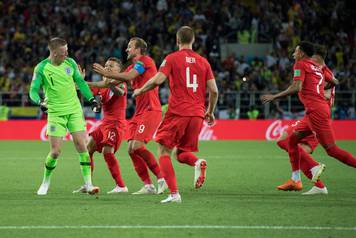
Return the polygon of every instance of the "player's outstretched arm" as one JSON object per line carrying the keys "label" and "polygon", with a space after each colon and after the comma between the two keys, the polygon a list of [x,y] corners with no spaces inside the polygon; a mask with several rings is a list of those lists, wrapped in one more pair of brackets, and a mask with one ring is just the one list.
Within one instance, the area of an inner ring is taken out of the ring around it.
{"label": "player's outstretched arm", "polygon": [[207,81],[207,87],[209,94],[209,102],[206,114],[205,115],[205,119],[207,120],[208,124],[209,125],[213,125],[215,120],[214,112],[215,110],[218,98],[218,89],[216,84],[215,79],[212,79]]}
{"label": "player's outstretched arm", "polygon": [[130,81],[139,75],[139,73],[134,69],[129,70],[131,71],[125,72],[120,73],[118,72],[114,72],[106,69],[101,65],[97,63],[94,63],[93,68],[94,71],[103,76],[107,78],[113,79],[119,81],[126,82]]}
{"label": "player's outstretched arm", "polygon": [[285,90],[283,91],[273,95],[271,94],[262,95],[261,98],[262,103],[265,104],[279,98],[285,97],[296,93],[300,91],[302,85],[302,81],[300,80],[294,80],[290,86]]}
{"label": "player's outstretched arm", "polygon": [[125,95],[125,92],[123,88],[121,87],[124,86],[123,84],[119,85],[110,84],[109,86],[110,90],[115,94],[113,95],[121,96]]}
{"label": "player's outstretched arm", "polygon": [[167,77],[164,73],[160,72],[158,72],[140,88],[135,90],[132,96],[135,97],[136,97],[148,91],[153,89],[164,82],[166,82],[165,81]]}

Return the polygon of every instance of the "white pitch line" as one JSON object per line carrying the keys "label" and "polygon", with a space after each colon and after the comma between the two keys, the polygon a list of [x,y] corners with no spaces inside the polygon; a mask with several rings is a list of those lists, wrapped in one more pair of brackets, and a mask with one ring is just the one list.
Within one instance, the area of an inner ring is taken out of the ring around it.
{"label": "white pitch line", "polygon": [[224,229],[247,230],[333,230],[356,231],[356,227],[340,227],[318,226],[272,226],[262,225],[258,226],[236,225],[160,225],[98,225],[81,225],[75,226],[71,225],[67,225],[59,226],[61,225],[51,226],[40,225],[38,226],[0,226],[0,230],[43,230],[66,229]]}

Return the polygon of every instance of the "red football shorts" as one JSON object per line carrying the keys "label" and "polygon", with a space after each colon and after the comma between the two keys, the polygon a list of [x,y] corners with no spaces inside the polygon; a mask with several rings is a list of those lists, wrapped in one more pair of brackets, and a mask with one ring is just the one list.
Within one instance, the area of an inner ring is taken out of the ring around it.
{"label": "red football shorts", "polygon": [[160,111],[147,111],[143,113],[138,115],[134,116],[129,123],[128,138],[128,140],[136,140],[141,141],[145,143],[149,142],[153,137],[153,136],[162,120],[162,112]]}
{"label": "red football shorts", "polygon": [[[303,119],[297,121],[286,128],[285,131],[290,137],[294,131],[298,131],[302,128],[306,128],[304,127],[307,126],[307,121],[306,123],[305,118],[301,118]],[[299,141],[299,143],[303,143],[308,145],[310,146],[312,151],[314,151],[318,144],[319,143],[317,139],[313,133],[303,138]]]}
{"label": "red football shorts", "polygon": [[296,131],[302,132],[308,136],[314,132],[319,143],[323,146],[329,146],[335,144],[335,137],[333,129],[332,131],[330,112],[330,108],[327,106],[321,107],[317,110],[308,111],[303,119],[294,129]]}
{"label": "red football shorts", "polygon": [[166,113],[163,121],[159,127],[156,136],[156,141],[167,148],[172,149],[175,147],[183,151],[194,152],[198,151],[198,145],[199,135],[203,125],[203,118],[199,117],[185,117],[179,116],[175,114],[170,113]]}
{"label": "red football shorts", "polygon": [[113,147],[115,153],[119,148],[120,146],[125,134],[126,124],[124,123],[115,123],[105,124],[106,123],[102,124],[89,134],[94,140],[96,144],[96,152],[97,150],[100,154],[101,153],[104,146],[107,145]]}

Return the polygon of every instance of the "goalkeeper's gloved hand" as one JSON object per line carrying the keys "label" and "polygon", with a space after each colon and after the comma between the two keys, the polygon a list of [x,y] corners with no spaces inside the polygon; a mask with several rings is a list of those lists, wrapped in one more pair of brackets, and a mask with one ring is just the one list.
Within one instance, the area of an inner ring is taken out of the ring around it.
{"label": "goalkeeper's gloved hand", "polygon": [[90,99],[91,108],[93,111],[93,112],[97,113],[101,112],[101,106],[100,97],[94,97],[96,98],[92,97],[94,98]]}
{"label": "goalkeeper's gloved hand", "polygon": [[48,109],[46,101],[45,101],[41,99],[39,105],[42,112],[47,113]]}

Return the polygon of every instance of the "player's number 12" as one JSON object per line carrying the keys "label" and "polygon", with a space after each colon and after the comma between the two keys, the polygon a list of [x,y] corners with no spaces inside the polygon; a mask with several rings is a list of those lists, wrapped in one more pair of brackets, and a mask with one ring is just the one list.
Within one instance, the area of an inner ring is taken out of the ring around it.
{"label": "player's number 12", "polygon": [[192,88],[194,93],[197,91],[198,86],[197,79],[197,75],[195,74],[193,74],[193,81],[191,84],[190,77],[190,69],[188,66],[186,69],[186,84],[187,88]]}

